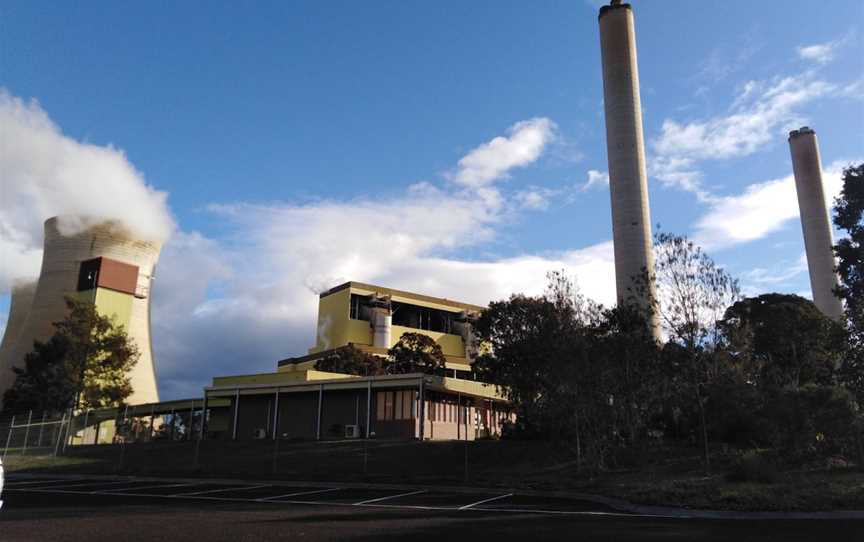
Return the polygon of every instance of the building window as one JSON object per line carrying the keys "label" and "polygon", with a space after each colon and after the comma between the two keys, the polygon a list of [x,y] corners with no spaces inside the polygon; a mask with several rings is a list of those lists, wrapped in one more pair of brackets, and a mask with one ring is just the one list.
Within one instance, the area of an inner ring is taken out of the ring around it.
{"label": "building window", "polygon": [[350,301],[349,318],[355,320],[360,319],[360,296],[356,294],[351,294]]}
{"label": "building window", "polygon": [[414,305],[412,304],[394,301],[392,304],[393,325],[395,325],[417,329],[453,334],[454,333],[453,324],[454,320],[458,315],[458,313]]}

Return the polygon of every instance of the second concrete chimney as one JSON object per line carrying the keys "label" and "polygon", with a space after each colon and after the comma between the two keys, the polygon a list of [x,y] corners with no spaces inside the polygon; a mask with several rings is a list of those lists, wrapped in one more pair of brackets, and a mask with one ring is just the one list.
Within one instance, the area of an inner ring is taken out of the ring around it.
{"label": "second concrete chimney", "polygon": [[835,269],[832,232],[824,192],[821,160],[816,135],[813,130],[806,126],[789,133],[789,141],[801,221],[809,272],[811,288],[814,304],[828,317],[838,321],[843,319],[843,308],[840,299],[834,295],[833,289],[839,284]]}

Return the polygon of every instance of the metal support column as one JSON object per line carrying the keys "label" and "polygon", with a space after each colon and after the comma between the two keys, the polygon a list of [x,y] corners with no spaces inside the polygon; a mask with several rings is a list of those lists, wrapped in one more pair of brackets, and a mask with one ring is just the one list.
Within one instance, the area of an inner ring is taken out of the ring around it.
{"label": "metal support column", "polygon": [[372,383],[371,379],[367,381],[367,403],[366,422],[365,435],[366,439],[369,439],[371,434],[371,404],[372,400],[371,396],[372,390]]}
{"label": "metal support column", "polygon": [[279,410],[279,404],[280,390],[277,388],[275,396],[274,406],[273,425],[273,440],[278,440],[278,424],[279,420],[278,416]]}
{"label": "metal support column", "polygon": [[419,391],[419,440],[424,440],[425,436],[425,377],[420,377]]}
{"label": "metal support column", "polygon": [[239,388],[236,388],[235,392],[234,411],[233,419],[232,440],[236,440],[237,436],[237,431],[239,411],[239,396],[240,398]]}
{"label": "metal support column", "polygon": [[[457,421],[456,419],[457,433],[457,440],[461,440],[462,426],[463,407],[462,406],[461,393],[457,393],[457,406],[456,413]],[[467,441],[467,432],[465,435]]]}
{"label": "metal support column", "polygon": [[317,411],[316,432],[316,440],[320,440],[321,436],[321,421],[322,417],[323,395],[323,383],[319,384],[319,388],[318,407]]}

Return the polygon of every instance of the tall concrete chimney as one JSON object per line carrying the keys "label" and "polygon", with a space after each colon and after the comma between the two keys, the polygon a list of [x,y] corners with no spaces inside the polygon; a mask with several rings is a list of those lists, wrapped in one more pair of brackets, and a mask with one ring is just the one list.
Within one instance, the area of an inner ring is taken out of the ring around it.
{"label": "tall concrete chimney", "polygon": [[[613,0],[611,5],[600,7],[599,19],[603,75],[607,152],[610,183],[617,296],[619,304],[627,301],[646,308],[654,294],[653,284],[646,290],[633,281],[645,271],[652,275],[654,271],[653,251],[648,194],[634,22],[632,7],[628,4]],[[659,338],[659,320],[655,314],[651,323],[652,333]]]}
{"label": "tall concrete chimney", "polygon": [[838,278],[835,272],[835,262],[832,248],[833,240],[823,187],[821,160],[816,135],[813,130],[806,126],[790,132],[789,141],[803,233],[813,299],[816,306],[828,317],[838,321],[843,318],[843,308],[840,300],[833,294],[833,290],[838,284]]}

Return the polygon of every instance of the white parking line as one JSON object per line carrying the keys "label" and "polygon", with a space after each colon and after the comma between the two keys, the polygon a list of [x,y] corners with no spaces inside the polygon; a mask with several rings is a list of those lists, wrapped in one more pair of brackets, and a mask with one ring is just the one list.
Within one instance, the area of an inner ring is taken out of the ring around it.
{"label": "white parking line", "polygon": [[92,481],[83,482],[72,484],[62,484],[48,488],[42,488],[45,489],[65,489],[83,486],[94,485],[109,485],[126,484],[135,483],[129,480],[115,481],[106,481],[90,480]]}
{"label": "white parking line", "polygon": [[137,491],[147,489],[156,489],[177,487],[192,486],[200,485],[201,484],[189,483],[184,483],[170,484],[162,483],[162,484],[139,487],[121,488],[120,489],[98,490],[90,493],[120,494],[125,491]]}
{"label": "white parking line", "polygon": [[22,481],[12,481],[6,480],[6,487],[16,487],[20,485],[25,485],[38,484],[42,483],[47,484],[58,482],[77,482],[83,479],[50,479],[48,480]]}
{"label": "white parking line", "polygon": [[174,494],[174,496],[191,496],[222,492],[229,491],[244,490],[265,488],[267,487],[272,487],[268,484],[269,485],[243,486],[237,486],[226,488],[207,490],[203,491],[193,492]]}
{"label": "white parking line", "polygon": [[501,495],[472,503],[458,508],[459,510],[463,510],[470,509],[478,505],[498,500],[509,497],[513,495],[512,493],[509,494]]}
{"label": "white parking line", "polygon": [[367,500],[355,503],[352,505],[364,505],[396,498],[401,497],[426,493],[426,490],[421,490],[394,495],[393,495],[372,499]]}
{"label": "white parking line", "polygon": [[[403,505],[380,503],[383,500],[425,492],[426,490],[399,495],[394,495],[353,504],[325,501],[289,500],[285,501],[275,500],[286,496],[279,496],[259,499],[198,496],[187,494],[165,495],[127,492],[121,493],[117,490],[86,491],[36,488],[7,488],[12,491],[35,493],[56,493],[78,495],[86,494],[112,496],[199,500],[203,499],[216,501],[278,504],[296,504],[326,506],[351,506],[393,509],[411,509],[415,510],[488,513],[492,512],[505,513],[556,515],[625,517],[636,518],[674,519],[691,519],[683,516],[656,514],[634,514],[622,512],[580,511],[513,508],[473,508],[479,505],[512,496],[513,494],[500,495],[457,508],[431,505]],[[327,489],[289,494],[290,495],[305,495],[336,491],[344,488],[331,488]],[[173,485],[147,486],[153,488],[178,487],[201,484],[171,484]],[[137,491],[144,488],[133,488]]]}
{"label": "white parking line", "polygon": [[341,490],[343,488],[332,488],[328,489],[310,491],[298,492],[282,495],[264,498],[256,499],[254,500],[257,501],[262,502],[289,497],[322,493]]}

